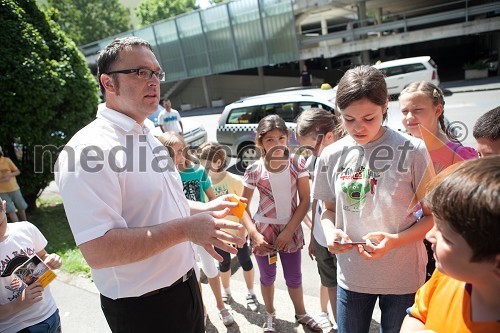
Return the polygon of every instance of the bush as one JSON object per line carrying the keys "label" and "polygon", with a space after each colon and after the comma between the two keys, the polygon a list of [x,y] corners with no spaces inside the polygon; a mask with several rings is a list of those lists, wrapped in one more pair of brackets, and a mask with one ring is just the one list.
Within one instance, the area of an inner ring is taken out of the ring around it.
{"label": "bush", "polygon": [[482,69],[487,69],[489,68],[489,64],[488,63],[481,60],[479,60],[477,61],[472,63],[468,63],[464,64],[463,68],[464,70],[473,69],[481,70]]}
{"label": "bush", "polygon": [[[3,147],[5,155],[10,157],[21,171],[18,182],[31,208],[36,208],[35,200],[53,178],[52,172],[57,152],[76,131],[91,121],[95,114],[98,102],[97,83],[87,67],[85,59],[72,41],[68,39],[57,24],[44,12],[39,9],[34,0],[0,0],[0,29],[1,33],[0,64],[0,99],[2,103],[2,111],[0,115],[0,143]],[[48,154],[41,155],[41,146],[53,146],[52,155]]]}

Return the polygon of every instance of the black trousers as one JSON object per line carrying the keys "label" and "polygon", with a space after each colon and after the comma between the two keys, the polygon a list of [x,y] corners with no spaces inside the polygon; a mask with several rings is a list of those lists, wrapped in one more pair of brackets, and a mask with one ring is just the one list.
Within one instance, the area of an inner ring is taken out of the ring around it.
{"label": "black trousers", "polygon": [[145,297],[137,297],[121,298],[114,300],[101,295],[101,307],[112,332],[120,333],[125,332],[135,333],[150,332],[169,332],[204,333],[203,309],[200,291],[198,285],[195,273],[188,280],[162,292],[157,294]]}

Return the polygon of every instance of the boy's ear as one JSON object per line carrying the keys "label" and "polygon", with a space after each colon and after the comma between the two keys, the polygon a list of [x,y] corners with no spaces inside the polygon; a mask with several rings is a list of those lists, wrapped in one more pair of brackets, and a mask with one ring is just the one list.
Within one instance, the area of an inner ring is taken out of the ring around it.
{"label": "boy's ear", "polygon": [[497,254],[495,258],[495,260],[493,270],[494,275],[499,279],[500,279],[500,254]]}

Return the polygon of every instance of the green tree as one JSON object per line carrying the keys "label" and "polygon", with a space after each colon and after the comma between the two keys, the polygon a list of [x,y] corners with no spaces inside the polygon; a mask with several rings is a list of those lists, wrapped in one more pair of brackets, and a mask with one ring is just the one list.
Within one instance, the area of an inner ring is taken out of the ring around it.
{"label": "green tree", "polygon": [[195,0],[145,0],[141,2],[136,11],[136,14],[142,26],[145,26],[161,20],[176,16],[190,11],[198,9],[198,7]]}
{"label": "green tree", "polygon": [[[0,0],[0,44],[0,99],[1,103],[0,122],[0,143],[4,149],[4,154],[12,159],[21,172],[18,182],[31,209],[35,208],[35,200],[53,178],[52,170],[57,152],[76,131],[91,121],[95,114],[98,102],[97,83],[86,65],[85,59],[76,46],[61,30],[59,25],[37,7],[35,0]],[[52,155],[47,151],[48,147],[53,147]]]}
{"label": "green tree", "polygon": [[78,45],[82,45],[124,32],[131,29],[130,14],[129,10],[117,0],[48,0],[49,7],[44,8],[55,8],[59,13],[56,20],[61,26],[64,32]]}

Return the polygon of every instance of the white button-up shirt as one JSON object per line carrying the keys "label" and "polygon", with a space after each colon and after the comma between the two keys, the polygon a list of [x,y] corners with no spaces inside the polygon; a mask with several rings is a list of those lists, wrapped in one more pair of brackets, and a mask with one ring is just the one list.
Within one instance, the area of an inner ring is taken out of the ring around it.
{"label": "white button-up shirt", "polygon": [[[168,156],[168,152],[152,135],[148,126],[142,127],[128,116],[108,108],[104,108],[97,114],[97,119],[76,133],[60,154],[56,166],[55,179],[61,193],[68,220],[77,245],[87,242],[102,236],[109,230],[117,228],[134,228],[152,226],[190,215],[179,174]],[[189,242],[183,242],[141,261],[119,266],[92,270],[93,279],[101,294],[112,299],[136,296],[170,285],[195,265],[194,253]]]}

